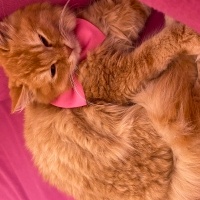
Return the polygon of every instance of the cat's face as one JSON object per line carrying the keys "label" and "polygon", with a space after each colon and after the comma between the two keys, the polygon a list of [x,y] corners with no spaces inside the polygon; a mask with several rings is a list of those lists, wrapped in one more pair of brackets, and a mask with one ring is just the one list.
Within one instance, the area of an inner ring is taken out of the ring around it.
{"label": "cat's face", "polygon": [[51,5],[44,3],[46,4],[37,4],[29,6],[22,10],[17,11],[2,22],[0,22],[0,62],[9,78],[9,86],[13,105],[12,107],[13,111],[22,108],[30,101],[37,101],[45,103],[49,103],[65,90],[71,87],[70,79],[69,77],[75,69],[77,61],[79,57],[80,48],[75,38],[73,33],[76,23],[76,19],[74,14],[66,8]]}

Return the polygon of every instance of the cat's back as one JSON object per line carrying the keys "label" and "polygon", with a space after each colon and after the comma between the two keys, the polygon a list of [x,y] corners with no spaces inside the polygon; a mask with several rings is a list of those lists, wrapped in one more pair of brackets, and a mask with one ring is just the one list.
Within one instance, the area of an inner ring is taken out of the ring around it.
{"label": "cat's back", "polygon": [[[138,106],[126,108],[109,104],[103,105],[90,106],[76,109],[61,109],[50,106],[45,106],[34,104],[26,108],[25,121],[25,132],[26,144],[33,154],[34,161],[46,179],[63,191],[72,195],[77,199],[85,200],[94,199],[105,199],[105,197],[110,200],[114,199],[118,200],[145,199],[150,196],[153,200],[165,198],[170,179],[169,178],[173,168],[173,164],[171,151],[162,140],[158,137],[146,116],[145,110]],[[157,192],[155,198],[154,191],[159,189]]]}

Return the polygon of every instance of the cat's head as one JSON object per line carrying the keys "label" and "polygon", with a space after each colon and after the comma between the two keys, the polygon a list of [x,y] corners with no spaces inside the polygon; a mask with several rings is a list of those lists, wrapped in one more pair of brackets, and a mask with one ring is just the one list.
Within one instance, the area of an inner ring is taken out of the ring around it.
{"label": "cat's head", "polygon": [[2,65],[9,79],[10,94],[12,101],[12,111],[22,109],[31,101],[36,101],[44,103],[49,103],[65,90],[71,87],[70,79],[69,77],[74,71],[79,58],[80,48],[78,43],[75,38],[73,31],[76,25],[76,18],[72,11],[71,11],[66,7],[53,6],[44,2],[43,4],[35,4],[17,11],[0,23],[0,65]]}

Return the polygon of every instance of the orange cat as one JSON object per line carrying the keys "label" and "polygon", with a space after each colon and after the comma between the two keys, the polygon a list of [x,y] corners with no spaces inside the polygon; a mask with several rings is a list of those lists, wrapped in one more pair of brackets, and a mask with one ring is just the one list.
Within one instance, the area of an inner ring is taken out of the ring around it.
{"label": "orange cat", "polygon": [[[0,23],[0,62],[9,78],[9,84],[13,110],[25,108],[25,134],[26,144],[33,156],[34,162],[45,179],[62,191],[72,195],[77,200],[193,200],[200,199],[200,138],[199,134],[200,120],[200,109],[198,93],[198,78],[197,67],[193,57],[186,55],[191,54],[198,55],[200,51],[200,36],[182,24],[174,23],[132,51],[132,44],[137,38],[150,12],[149,9],[135,0],[100,0],[93,3],[87,8],[73,12],[66,7],[52,6],[48,4],[36,4],[16,12]],[[85,18],[98,26],[107,36],[106,41],[76,67],[79,57],[80,48],[73,31],[76,25],[76,16]],[[76,71],[79,80],[82,84],[87,98],[91,105],[79,108],[67,109],[58,108],[50,104],[52,100],[71,86],[69,77]]]}

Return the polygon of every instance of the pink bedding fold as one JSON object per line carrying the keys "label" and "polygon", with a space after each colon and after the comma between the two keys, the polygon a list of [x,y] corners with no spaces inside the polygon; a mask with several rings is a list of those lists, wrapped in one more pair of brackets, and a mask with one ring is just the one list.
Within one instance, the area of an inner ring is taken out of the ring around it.
{"label": "pink bedding fold", "polygon": [[[19,113],[12,115],[10,113],[10,102],[7,84],[7,78],[0,67],[0,200],[72,200],[72,198],[63,194],[47,184],[41,177],[31,161],[31,156],[25,147],[23,136],[23,113]],[[184,22],[200,32],[199,15],[200,7],[198,1],[192,0],[189,1],[185,0],[179,1],[171,0],[167,1],[163,0],[141,0],[158,10],[165,12],[179,20]],[[41,0],[2,0],[0,3],[0,18],[4,17],[19,8],[32,2],[41,2]],[[154,12],[147,24],[147,26],[141,38],[145,38],[147,34],[153,34],[154,31],[161,28],[163,20],[163,15],[159,13]],[[91,1],[89,0],[71,0],[69,4],[76,6],[85,5]],[[64,4],[67,0],[50,0],[54,3]]]}
{"label": "pink bedding fold", "polygon": [[23,131],[23,113],[19,113],[10,115],[10,99],[6,99],[0,101],[0,158],[0,199],[3,200],[66,200],[71,200],[73,199],[59,192],[54,188],[49,185],[43,181],[39,174],[37,170],[33,165],[31,160],[31,156],[24,146]]}
{"label": "pink bedding fold", "polygon": [[142,0],[140,1],[159,11],[165,13],[165,14],[170,16],[179,21],[180,21],[189,26],[195,30],[200,33],[200,1],[198,0]]}
{"label": "pink bedding fold", "polygon": [[[10,114],[10,108],[11,104],[9,96],[8,86],[8,82],[6,77],[1,67],[0,68],[0,200],[73,200],[73,198],[61,193],[44,181],[39,174],[37,170],[33,165],[30,153],[27,150],[24,144],[23,131],[23,113]],[[0,3],[0,19],[8,15],[17,9],[28,4],[36,2],[41,2],[41,0],[2,0]],[[71,0],[70,3],[71,6],[83,6],[89,3],[91,0]],[[65,4],[67,0],[51,0],[52,3]]]}

